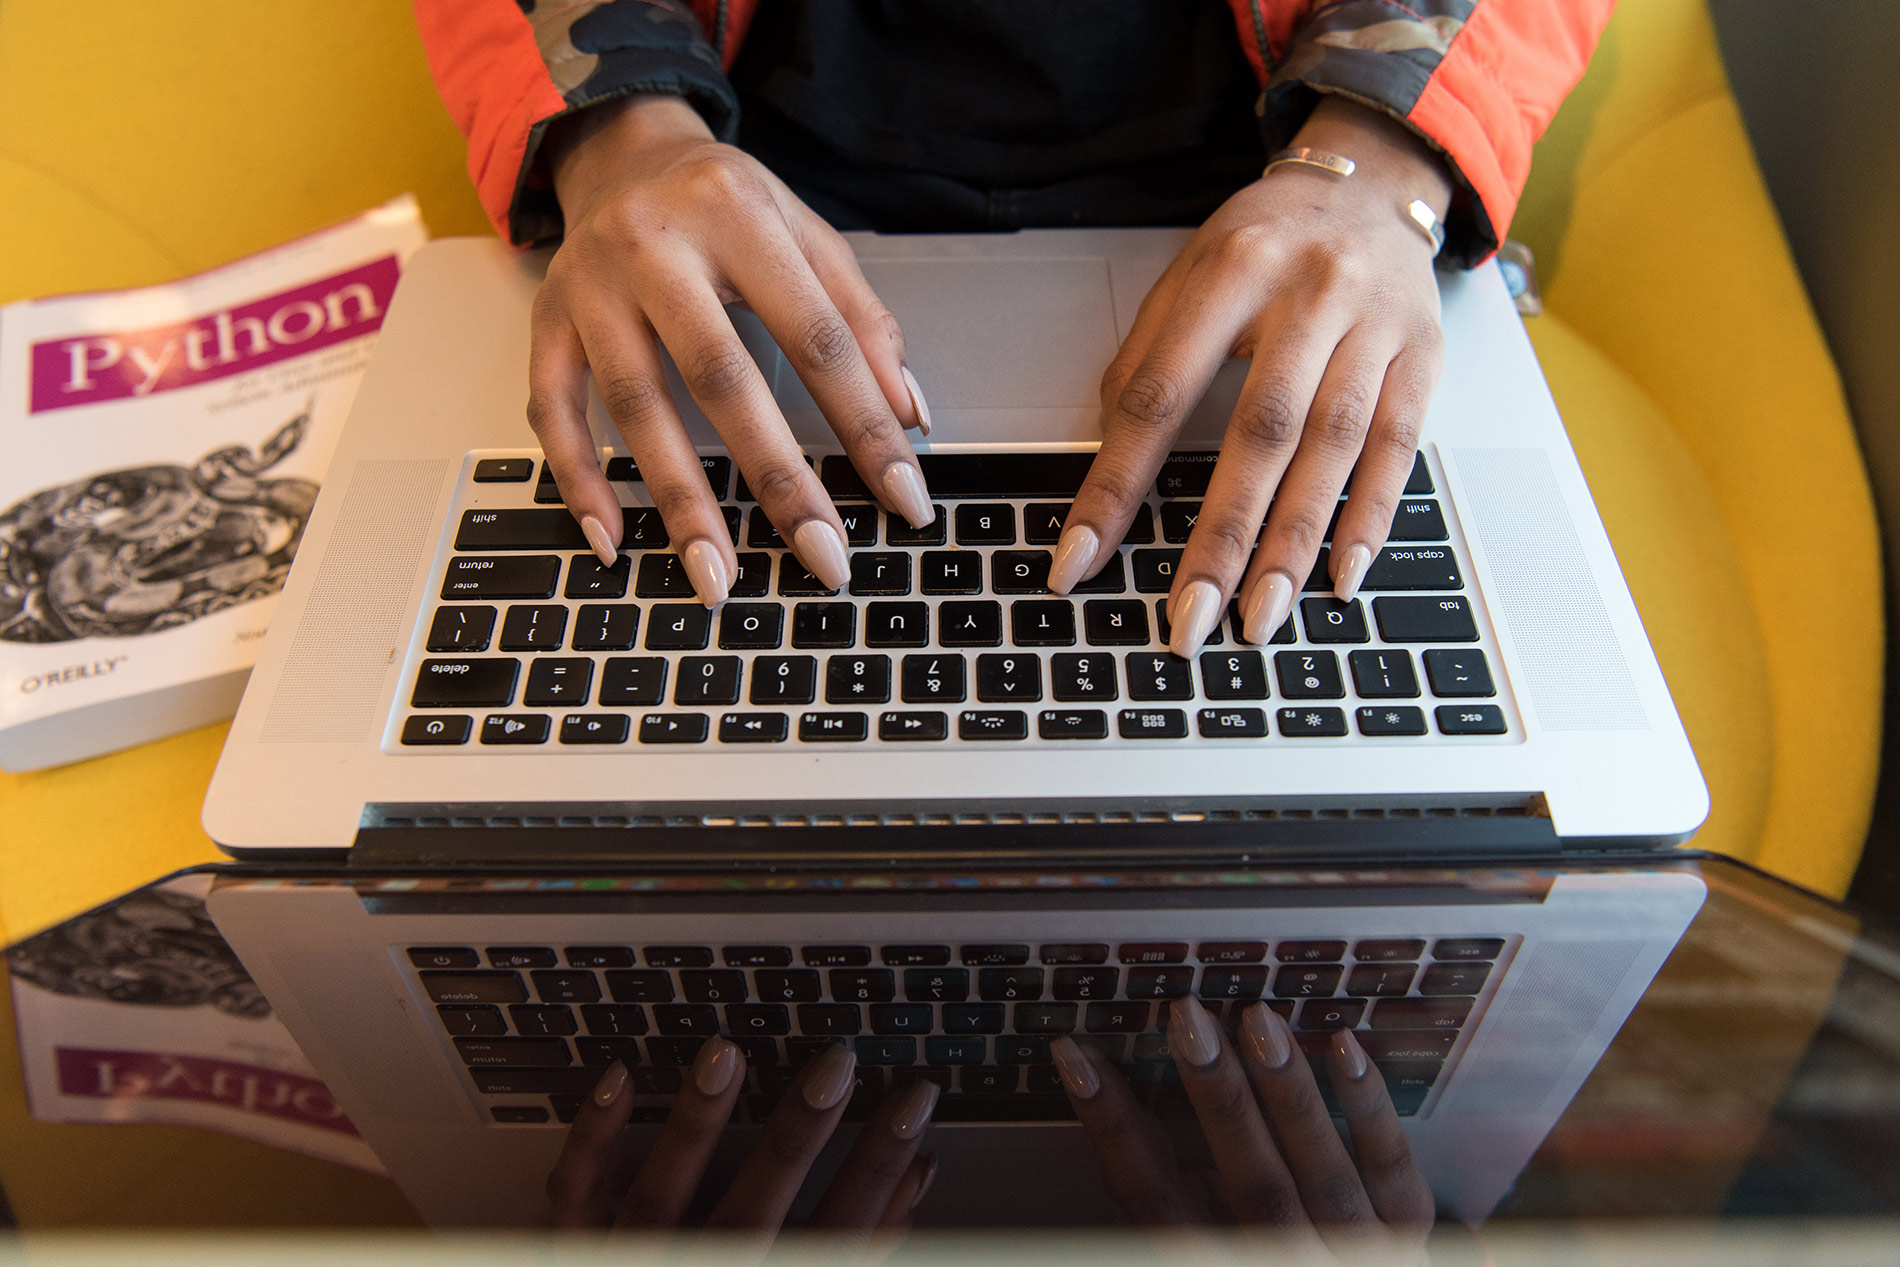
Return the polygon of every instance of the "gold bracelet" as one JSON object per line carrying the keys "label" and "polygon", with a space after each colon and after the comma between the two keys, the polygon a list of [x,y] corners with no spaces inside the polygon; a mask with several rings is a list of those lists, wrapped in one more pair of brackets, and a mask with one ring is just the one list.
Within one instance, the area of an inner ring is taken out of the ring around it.
{"label": "gold bracelet", "polygon": [[1343,177],[1351,175],[1357,166],[1353,159],[1307,147],[1295,147],[1280,150],[1271,155],[1262,172],[1263,178],[1280,166],[1292,164],[1314,167]]}

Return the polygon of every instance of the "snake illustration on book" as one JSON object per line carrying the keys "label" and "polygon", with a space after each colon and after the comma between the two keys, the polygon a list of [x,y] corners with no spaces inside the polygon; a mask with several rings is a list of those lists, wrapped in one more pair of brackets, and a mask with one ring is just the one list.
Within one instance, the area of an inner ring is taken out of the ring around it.
{"label": "snake illustration on book", "polygon": [[0,512],[0,640],[30,643],[60,642],[89,637],[129,637],[167,629],[276,593],[283,585],[319,487],[300,477],[261,478],[299,446],[310,421],[310,404],[253,451],[241,444],[218,448],[190,467],[173,464],[118,469],[40,491]]}

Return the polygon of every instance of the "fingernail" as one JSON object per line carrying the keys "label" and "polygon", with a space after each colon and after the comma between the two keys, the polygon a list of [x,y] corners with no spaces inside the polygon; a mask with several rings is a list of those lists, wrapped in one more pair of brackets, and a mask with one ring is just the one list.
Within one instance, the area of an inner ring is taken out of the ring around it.
{"label": "fingernail", "polygon": [[1261,645],[1268,643],[1287,618],[1294,595],[1293,583],[1283,572],[1268,572],[1255,586],[1244,605],[1243,616],[1243,636],[1250,644]]}
{"label": "fingernail", "polygon": [[682,564],[699,599],[708,608],[715,607],[728,597],[729,587],[724,560],[717,547],[708,540],[694,540],[681,553]]}
{"label": "fingernail", "polygon": [[882,481],[885,494],[891,504],[916,528],[921,529],[930,525],[934,520],[934,511],[931,506],[928,491],[920,470],[910,462],[899,460],[887,467]]}
{"label": "fingernail", "polygon": [[927,437],[931,430],[931,416],[919,384],[907,365],[900,370],[911,399],[920,434]]}
{"label": "fingernail", "polygon": [[911,1201],[909,1208],[914,1210],[921,1202],[930,1189],[936,1177],[938,1169],[938,1158],[933,1154],[926,1159],[926,1166],[924,1175]]}
{"label": "fingernail", "polygon": [[603,524],[595,516],[587,515],[580,520],[583,533],[603,565],[610,568],[617,564],[618,552]]}
{"label": "fingernail", "polygon": [[619,1061],[615,1059],[608,1067],[593,1091],[593,1100],[596,1105],[603,1108],[611,1105],[621,1096],[628,1084],[629,1076],[627,1068]]}
{"label": "fingernail", "polygon": [[1347,1067],[1347,1076],[1355,1080],[1364,1076],[1368,1068],[1368,1061],[1363,1049],[1349,1028],[1337,1031],[1333,1040],[1335,1049],[1344,1057]]}
{"label": "fingernail", "polygon": [[1195,998],[1188,996],[1177,1000],[1172,1006],[1172,1015],[1169,1030],[1169,1047],[1192,1066],[1203,1067],[1211,1064],[1219,1057],[1220,1043],[1218,1027],[1214,1019]]}
{"label": "fingernail", "polygon": [[1267,1069],[1278,1069],[1284,1066],[1293,1054],[1291,1035],[1283,1019],[1264,1003],[1256,1003],[1243,1013],[1240,1030],[1246,1048],[1256,1063]]}
{"label": "fingernail", "polygon": [[937,1082],[920,1078],[904,1091],[904,1097],[891,1119],[890,1129],[897,1138],[910,1139],[921,1133],[928,1124],[941,1093]]}
{"label": "fingernail", "polygon": [[850,580],[850,569],[844,541],[836,530],[821,520],[811,519],[800,525],[794,533],[792,539],[795,552],[800,561],[831,590],[843,589]]}
{"label": "fingernail", "polygon": [[719,1096],[727,1090],[741,1066],[740,1052],[736,1045],[724,1039],[714,1038],[704,1044],[695,1059],[693,1069],[694,1084],[700,1094],[709,1098]]}
{"label": "fingernail", "polygon": [[1069,1093],[1075,1098],[1086,1100],[1094,1097],[1100,1088],[1099,1079],[1086,1053],[1067,1034],[1056,1038],[1049,1046],[1060,1077]]}
{"label": "fingernail", "polygon": [[1373,560],[1372,550],[1364,544],[1353,544],[1342,554],[1336,576],[1335,597],[1340,603],[1351,601],[1356,595]]}
{"label": "fingernail", "polygon": [[1087,576],[1092,568],[1100,547],[1099,537],[1090,527],[1078,524],[1068,528],[1063,532],[1052,562],[1048,583],[1053,592],[1066,595],[1076,584]]}
{"label": "fingernail", "polygon": [[1199,651],[1220,616],[1221,593],[1214,585],[1206,581],[1194,581],[1184,589],[1172,617],[1172,635],[1169,647],[1172,653],[1182,658],[1190,658]]}
{"label": "fingernail", "polygon": [[807,1070],[802,1087],[802,1095],[808,1107],[815,1111],[825,1111],[837,1105],[850,1092],[854,1080],[856,1061],[854,1051],[841,1044],[835,1044],[822,1053]]}

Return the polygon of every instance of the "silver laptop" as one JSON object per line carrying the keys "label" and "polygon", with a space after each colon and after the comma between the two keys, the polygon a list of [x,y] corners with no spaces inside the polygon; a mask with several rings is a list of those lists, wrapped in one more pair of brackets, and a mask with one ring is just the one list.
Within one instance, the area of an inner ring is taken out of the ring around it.
{"label": "silver laptop", "polygon": [[1436,849],[1644,849],[1685,839],[1706,816],[1706,790],[1575,458],[1497,269],[1441,278],[1448,359],[1394,533],[1356,601],[1341,607],[1315,582],[1270,646],[1246,645],[1229,618],[1194,662],[1169,656],[1159,607],[1245,367],[1230,363],[1197,410],[1119,557],[1068,599],[1037,591],[1056,530],[1098,435],[1097,383],[1145,292],[1186,238],[1179,230],[1090,230],[961,237],[851,237],[870,283],[901,320],[936,422],[921,461],[942,513],[921,533],[860,499],[810,398],[756,323],[734,314],[794,430],[838,499],[860,561],[849,593],[826,594],[785,552],[684,389],[675,388],[744,563],[730,603],[710,616],[690,598],[644,490],[595,401],[602,462],[630,511],[621,566],[600,568],[555,495],[523,419],[529,306],[547,259],[486,240],[441,240],[418,253],[403,280],[213,780],[203,821],[223,849],[250,858],[319,852],[401,864],[531,860],[1116,854],[1139,836],[1141,854],[1308,853],[1376,858]]}

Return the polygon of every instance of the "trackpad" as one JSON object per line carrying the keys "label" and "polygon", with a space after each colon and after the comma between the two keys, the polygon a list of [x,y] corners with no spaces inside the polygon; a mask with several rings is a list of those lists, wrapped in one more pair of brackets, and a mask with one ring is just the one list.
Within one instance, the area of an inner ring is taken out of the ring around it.
{"label": "trackpad", "polygon": [[[863,262],[869,284],[902,323],[910,365],[935,409],[1096,408],[1101,376],[1118,347],[1107,260],[1098,256],[1001,260],[945,259]],[[816,408],[782,354],[775,375],[775,395],[786,410]]]}

